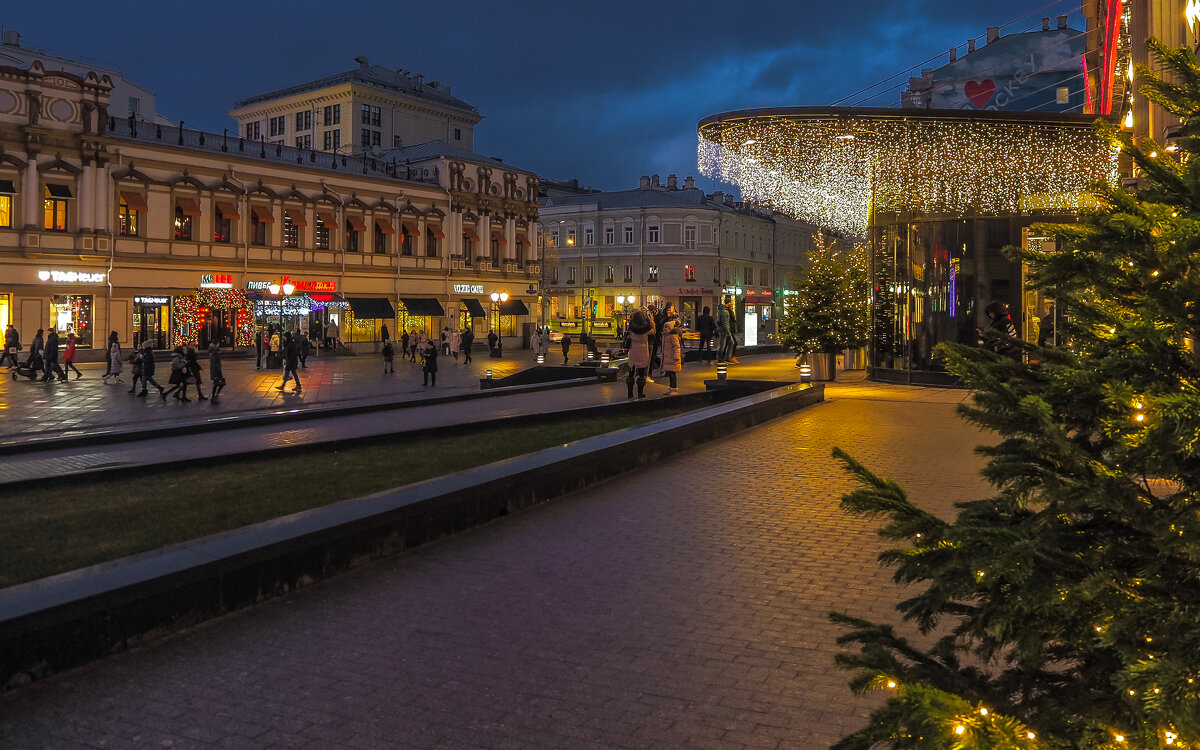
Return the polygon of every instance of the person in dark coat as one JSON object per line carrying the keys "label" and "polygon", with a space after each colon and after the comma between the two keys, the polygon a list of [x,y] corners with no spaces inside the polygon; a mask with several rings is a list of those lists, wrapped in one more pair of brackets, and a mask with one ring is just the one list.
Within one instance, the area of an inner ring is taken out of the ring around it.
{"label": "person in dark coat", "polygon": [[33,371],[43,371],[44,335],[43,329],[38,329],[30,346],[29,358],[26,363],[26,369]]}
{"label": "person in dark coat", "polygon": [[201,367],[198,361],[198,353],[194,346],[189,345],[186,350],[186,370],[188,375],[195,380],[195,384],[198,400],[207,400],[207,398],[203,393],[201,387],[202,380],[201,373]]}
{"label": "person in dark coat", "polygon": [[186,393],[188,378],[186,352],[182,346],[176,346],[171,353],[170,365],[171,369],[168,383],[169,387],[165,390],[160,390],[160,397],[164,402],[168,396],[173,395],[178,401],[191,402]]}
{"label": "person in dark coat", "polygon": [[487,337],[487,341],[489,350],[489,356],[495,357],[495,353],[498,337],[494,330],[490,330]]}
{"label": "person in dark coat", "polygon": [[387,325],[384,322],[381,326],[381,338],[382,342],[386,343],[390,341],[390,333]]}
{"label": "person in dark coat", "polygon": [[294,338],[288,333],[282,346],[283,350],[282,354],[284,360],[283,381],[276,389],[284,392],[287,381],[292,378],[295,382],[294,393],[300,394],[302,390],[301,383],[298,376],[299,358],[298,348]]}
{"label": "person in dark coat", "polygon": [[461,336],[461,345],[460,349],[464,356],[464,364],[471,362],[471,354],[473,342],[475,337],[472,331],[468,328],[467,330],[464,330]]}
{"label": "person in dark coat", "polygon": [[129,394],[136,394],[139,380],[143,379],[143,364],[145,357],[141,348],[135,348],[128,359],[131,365],[132,381],[131,387],[128,391]]}
{"label": "person in dark coat", "polygon": [[214,404],[218,402],[220,392],[224,387],[226,382],[223,376],[223,372],[219,345],[214,342],[210,344],[209,351],[210,379],[212,386],[211,400]]}
{"label": "person in dark coat", "polygon": [[697,328],[699,339],[698,352],[700,352],[699,357],[701,361],[711,358],[712,352],[712,344],[716,323],[714,318],[710,312],[710,307],[705,306],[700,316],[697,317]]}
{"label": "person in dark coat", "polygon": [[564,333],[564,334],[560,343],[564,359],[564,365],[569,363],[569,354],[572,343],[572,341],[569,334]]}
{"label": "person in dark coat", "polygon": [[51,329],[46,336],[44,344],[43,367],[43,375],[41,382],[48,382],[55,373],[58,375],[57,380],[62,381],[68,380],[58,361],[59,339],[56,330]]}
{"label": "person in dark coat", "polygon": [[154,385],[159,391],[161,396],[164,392],[163,387],[157,383],[154,378],[156,367],[155,357],[152,346],[151,341],[148,339],[143,342],[142,349],[142,388],[138,395],[140,397],[145,397],[147,394],[147,385]]}
{"label": "person in dark coat", "polygon": [[994,300],[985,307],[985,313],[990,321],[990,328],[1000,334],[1002,340],[992,346],[992,351],[1003,355],[1020,357],[1020,349],[1013,343],[1017,337],[1017,331],[1006,304],[998,300]]}
{"label": "person in dark coat", "polygon": [[300,368],[307,370],[306,363],[310,350],[310,344],[308,336],[297,334],[298,340]]}
{"label": "person in dark coat", "polygon": [[437,360],[439,347],[432,341],[428,341],[424,354],[423,375],[423,385],[427,385],[436,386],[436,377],[438,369]]}
{"label": "person in dark coat", "polygon": [[382,353],[384,365],[384,374],[394,373],[394,366],[393,362],[394,358],[394,349],[390,340],[384,340],[382,348]]}
{"label": "person in dark coat", "polygon": [[20,350],[20,338],[18,330],[10,323],[5,330],[4,351],[0,355],[0,366],[7,358],[10,363],[10,367],[18,367],[19,363],[17,355]]}

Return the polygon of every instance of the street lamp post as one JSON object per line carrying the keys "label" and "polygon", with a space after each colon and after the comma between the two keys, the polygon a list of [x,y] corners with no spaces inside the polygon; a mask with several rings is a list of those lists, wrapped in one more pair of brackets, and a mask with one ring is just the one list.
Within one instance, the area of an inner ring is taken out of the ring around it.
{"label": "street lamp post", "polygon": [[491,330],[496,333],[497,339],[496,346],[491,355],[497,358],[502,357],[502,332],[500,329],[500,303],[508,301],[509,295],[505,290],[501,292],[492,292],[490,295],[494,324]]}

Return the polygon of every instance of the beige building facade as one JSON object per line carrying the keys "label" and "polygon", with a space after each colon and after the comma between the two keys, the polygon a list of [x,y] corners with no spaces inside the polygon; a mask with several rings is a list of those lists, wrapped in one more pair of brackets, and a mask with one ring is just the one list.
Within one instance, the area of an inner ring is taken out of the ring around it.
{"label": "beige building facade", "polygon": [[[214,134],[129,121],[109,113],[110,78],[48,71],[36,60],[28,68],[0,67],[0,326],[16,325],[26,345],[38,327],[78,335],[82,359],[98,359],[111,331],[125,347],[149,339],[158,349],[184,343],[252,348],[257,330],[267,323],[314,336],[332,323],[351,348],[375,348],[385,324],[394,338],[405,328],[434,334],[445,326],[473,328],[479,334],[498,324],[517,334],[535,300],[540,270],[532,248],[537,214],[535,175],[446,144],[427,144],[403,166],[381,159],[321,153]],[[505,291],[511,298],[504,310],[489,308],[491,291]]]}

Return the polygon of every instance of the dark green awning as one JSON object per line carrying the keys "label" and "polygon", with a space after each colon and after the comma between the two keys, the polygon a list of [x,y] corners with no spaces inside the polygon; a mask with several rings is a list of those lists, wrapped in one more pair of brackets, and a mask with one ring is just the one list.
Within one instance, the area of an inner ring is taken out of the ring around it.
{"label": "dark green awning", "polygon": [[356,319],[393,319],[395,315],[394,309],[390,301],[385,298],[346,298]]}
{"label": "dark green awning", "polygon": [[440,317],[444,315],[444,309],[440,303],[436,298],[401,298],[401,301],[404,305],[409,315],[417,317]]}
{"label": "dark green awning", "polygon": [[462,301],[471,316],[477,318],[486,318],[487,314],[480,302],[474,298],[464,298]]}
{"label": "dark green awning", "polygon": [[505,315],[529,315],[529,310],[523,301],[518,299],[511,299],[500,304],[500,314]]}

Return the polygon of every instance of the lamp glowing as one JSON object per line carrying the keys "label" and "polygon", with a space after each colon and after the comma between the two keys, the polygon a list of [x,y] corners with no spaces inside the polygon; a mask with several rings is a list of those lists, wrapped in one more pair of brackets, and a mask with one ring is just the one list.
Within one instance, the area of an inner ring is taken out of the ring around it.
{"label": "lamp glowing", "polygon": [[268,287],[269,292],[273,295],[278,295],[281,289],[280,285],[276,283],[271,283]]}
{"label": "lamp glowing", "polygon": [[499,293],[493,291],[490,295],[490,299],[494,302],[498,302],[500,298],[500,297]]}
{"label": "lamp glowing", "polygon": [[290,295],[295,291],[295,287],[292,283],[286,283],[282,285],[283,294]]}

